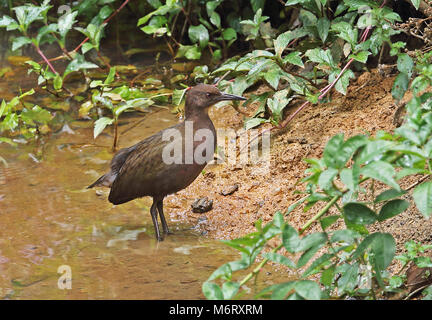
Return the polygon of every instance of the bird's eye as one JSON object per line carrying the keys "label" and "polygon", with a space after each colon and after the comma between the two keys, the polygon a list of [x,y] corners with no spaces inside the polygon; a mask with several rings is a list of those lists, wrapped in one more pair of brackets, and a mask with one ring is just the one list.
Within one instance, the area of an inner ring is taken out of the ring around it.
{"label": "bird's eye", "polygon": [[206,93],[207,98],[211,97],[210,96],[210,93]]}

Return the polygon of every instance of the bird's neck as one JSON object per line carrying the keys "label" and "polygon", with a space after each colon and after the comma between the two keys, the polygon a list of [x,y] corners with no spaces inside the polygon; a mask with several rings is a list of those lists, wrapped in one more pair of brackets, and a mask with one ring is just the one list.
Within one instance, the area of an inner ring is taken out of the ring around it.
{"label": "bird's neck", "polygon": [[186,106],[185,115],[185,120],[188,121],[192,121],[197,122],[195,121],[204,122],[210,121],[210,119],[208,113],[208,109],[202,109],[198,110],[193,108],[187,108]]}

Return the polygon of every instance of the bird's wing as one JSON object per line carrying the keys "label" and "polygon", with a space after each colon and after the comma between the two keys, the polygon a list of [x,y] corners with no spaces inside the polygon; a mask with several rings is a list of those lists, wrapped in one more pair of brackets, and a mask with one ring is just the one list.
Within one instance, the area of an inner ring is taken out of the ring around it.
{"label": "bird's wing", "polygon": [[157,181],[164,173],[167,167],[162,158],[162,154],[164,147],[173,141],[165,141],[163,138],[163,131],[170,129],[182,129],[177,125],[163,130],[131,147],[133,149],[126,153],[123,161],[123,155],[119,155],[118,163],[115,163],[113,158],[112,170],[117,169],[117,165],[120,165],[117,172],[116,177],[111,187],[111,191],[109,197],[109,201],[115,204],[123,203],[142,196],[151,194],[152,188],[152,182]]}
{"label": "bird's wing", "polygon": [[116,153],[111,161],[110,166],[110,171],[102,176],[96,181],[86,188],[92,188],[96,186],[100,186],[111,187],[112,183],[116,178],[119,171],[127,159],[131,152],[133,152],[137,145],[135,145],[130,147],[121,149]]}

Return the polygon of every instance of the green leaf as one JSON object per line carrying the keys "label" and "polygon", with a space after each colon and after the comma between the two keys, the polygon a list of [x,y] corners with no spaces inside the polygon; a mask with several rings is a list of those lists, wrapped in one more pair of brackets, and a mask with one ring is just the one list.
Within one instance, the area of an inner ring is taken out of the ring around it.
{"label": "green leaf", "polygon": [[56,75],[53,82],[53,86],[55,90],[61,90],[61,89],[63,85],[63,79],[61,75],[60,74],[56,74]]}
{"label": "green leaf", "polygon": [[203,48],[207,46],[209,39],[209,34],[207,28],[203,25],[201,24],[197,26],[192,26],[192,24],[189,28],[188,33],[190,40],[194,43],[198,43],[201,48]]}
{"label": "green leaf", "polygon": [[406,73],[409,77],[411,75],[414,64],[413,60],[412,59],[408,54],[404,53],[403,54],[399,54],[397,62],[397,66],[398,70],[402,73]]}
{"label": "green leaf", "polygon": [[335,136],[331,137],[326,146],[324,150],[323,157],[325,163],[327,167],[338,168],[339,168],[344,165],[337,158],[338,153],[339,155],[339,150],[341,149],[344,139],[344,135],[342,132],[341,134],[333,135]]}
{"label": "green leaf", "polygon": [[404,177],[410,175],[420,174],[424,174],[427,173],[427,170],[419,168],[405,168],[397,172],[396,177],[395,175],[396,180],[402,179]]}
{"label": "green leaf", "polygon": [[284,50],[292,39],[292,32],[290,31],[288,31],[281,34],[274,40],[274,44],[275,52],[278,57],[281,57]]}
{"label": "green leaf", "polygon": [[[355,76],[352,70],[348,69],[342,75],[337,82],[336,81],[335,88],[336,90],[344,95],[346,95],[347,91],[347,88],[349,84],[350,79],[355,78]],[[334,79],[331,77],[329,77],[329,81],[332,82]]]}
{"label": "green leaf", "polygon": [[97,120],[94,125],[94,139],[104,130],[106,126],[112,124],[114,121],[115,120],[107,117],[102,117]]}
{"label": "green leaf", "polygon": [[359,265],[358,263],[354,263],[351,265],[347,264],[343,265],[343,272],[339,272],[343,275],[340,277],[338,281],[338,286],[337,284],[339,294],[342,292],[352,292],[357,285],[358,281],[359,271]]}
{"label": "green leaf", "polygon": [[421,0],[411,0],[411,1],[413,5],[416,9],[417,11],[419,8]]}
{"label": "green leaf", "polygon": [[290,259],[282,255],[276,253],[266,252],[268,253],[263,253],[262,256],[267,259],[268,259],[273,262],[279,263],[294,269],[296,268],[296,264]]}
{"label": "green leaf", "polygon": [[23,121],[29,124],[33,124],[34,121],[39,123],[44,124],[48,123],[53,117],[50,112],[36,105],[31,110],[25,109],[24,108],[20,116]]}
{"label": "green leaf", "polygon": [[180,105],[186,93],[187,89],[188,88],[186,88],[181,90],[175,89],[173,92],[172,99],[172,103],[176,106]]}
{"label": "green leaf", "polygon": [[104,82],[105,85],[107,85],[111,84],[114,80],[115,75],[116,71],[116,68],[115,67],[111,67],[108,75]]}
{"label": "green leaf", "polygon": [[15,30],[19,28],[17,21],[10,17],[6,15],[2,16],[4,17],[0,17],[0,27],[6,27],[7,32],[8,31]]}
{"label": "green leaf", "polygon": [[330,21],[325,17],[321,17],[317,22],[317,28],[318,34],[320,37],[323,43],[326,41],[330,27]]}
{"label": "green leaf", "polygon": [[223,283],[222,287],[223,299],[227,300],[231,299],[235,296],[239,289],[240,288],[239,283],[235,282],[228,281],[224,283]]}
{"label": "green leaf", "polygon": [[201,52],[200,48],[196,45],[190,46],[183,46],[181,44],[177,53],[176,57],[183,57],[183,56],[190,60],[196,60],[200,58],[201,56]]}
{"label": "green leaf", "polygon": [[222,27],[221,26],[221,20],[220,16],[217,12],[213,12],[210,17],[210,22],[218,28]]}
{"label": "green leaf", "polygon": [[333,215],[321,219],[320,221],[322,229],[324,230],[326,229],[337,221],[337,220],[342,217],[339,215]]}
{"label": "green leaf", "polygon": [[229,41],[237,38],[237,34],[235,30],[232,28],[226,28],[228,29],[224,29],[222,33],[222,36],[224,40]]}
{"label": "green leaf", "polygon": [[388,233],[377,233],[373,240],[372,247],[371,245],[371,250],[374,255],[374,263],[376,267],[380,270],[385,270],[392,260],[395,254],[396,248],[396,244],[394,239],[392,235]]}
{"label": "green leaf", "polygon": [[278,300],[285,299],[285,298],[289,292],[293,290],[295,283],[295,281],[291,281],[287,282],[279,284],[272,286],[273,290],[271,297],[272,300]]}
{"label": "green leaf", "polygon": [[356,184],[354,183],[353,174],[353,170],[349,168],[345,168],[341,170],[340,174],[340,178],[341,180],[350,191],[355,191],[356,187]]}
{"label": "green leaf", "polygon": [[410,79],[407,73],[400,72],[396,78],[392,88],[392,97],[396,100],[400,101],[403,97],[408,88],[409,83]]}
{"label": "green leaf", "polygon": [[264,79],[276,90],[278,89],[278,85],[281,77],[282,75],[279,68],[275,68],[268,71],[264,74]]}
{"label": "green leaf", "polygon": [[58,31],[62,38],[65,38],[66,35],[76,21],[75,20],[76,15],[77,17],[78,11],[71,11],[73,12],[66,13],[59,18],[58,21]]}
{"label": "green leaf", "polygon": [[[55,23],[48,25],[41,28],[40,28],[36,37],[36,45],[40,46],[43,42],[43,39],[48,35],[57,31],[57,24],[53,24]],[[51,38],[52,39],[53,39],[52,35]],[[35,41],[34,38],[33,41]]]}
{"label": "green leaf", "polygon": [[358,33],[357,29],[354,29],[352,25],[348,22],[342,21],[343,22],[333,23],[331,27],[332,31],[334,31],[338,33],[338,37],[339,37],[351,44],[352,48],[353,47],[357,44]]}
{"label": "green leaf", "polygon": [[206,298],[210,300],[222,300],[224,299],[224,295],[221,289],[217,284],[209,282],[204,282],[202,286],[202,291]]}
{"label": "green leaf", "polygon": [[332,266],[322,272],[321,276],[320,281],[323,285],[327,287],[331,286],[332,283],[334,278],[335,272],[335,266]]}
{"label": "green leaf", "polygon": [[93,49],[94,47],[92,43],[88,42],[87,42],[83,44],[81,48],[82,53],[84,54]]}
{"label": "green leaf", "polygon": [[406,210],[409,206],[410,205],[408,201],[403,200],[399,199],[398,199],[393,200],[388,202],[382,207],[378,216],[378,221],[383,221],[399,214]]}
{"label": "green leaf", "polygon": [[318,182],[319,187],[323,190],[327,190],[331,188],[333,185],[332,183],[334,179],[338,173],[338,170],[333,168],[329,168],[321,173],[319,177]]}
{"label": "green leaf", "polygon": [[6,107],[7,105],[5,100],[2,100],[2,102],[0,106],[0,118],[1,118],[3,114],[6,109]]}
{"label": "green leaf", "polygon": [[64,72],[64,73],[63,77],[67,77],[65,76],[72,72],[76,72],[84,69],[88,69],[99,68],[96,64],[89,62],[85,61],[84,56],[77,54],[76,53],[76,58],[69,63]]}
{"label": "green leaf", "polygon": [[299,251],[301,240],[297,232],[292,226],[288,225],[284,225],[282,231],[282,240],[283,244],[287,251],[292,253],[297,252]]}
{"label": "green leaf", "polygon": [[358,246],[356,250],[352,256],[352,259],[358,259],[373,242],[376,237],[377,237],[378,233],[374,233],[367,236],[363,240]]}
{"label": "green leaf", "polygon": [[351,244],[355,242],[355,238],[356,240],[362,236],[357,232],[353,230],[347,229],[343,229],[345,230],[340,230],[334,231],[330,241],[333,243],[342,241]]}
{"label": "green leaf", "polygon": [[301,244],[297,247],[297,251],[304,251],[309,249],[310,248],[324,245],[327,241],[327,235],[324,231],[319,233],[313,233],[306,236],[301,239]]}
{"label": "green leaf", "polygon": [[302,275],[302,278],[306,278],[313,274],[319,273],[325,265],[329,263],[329,260],[336,256],[335,255],[330,253],[326,253],[321,256],[313,261],[308,268]]}
{"label": "green leaf", "polygon": [[350,223],[362,225],[366,225],[371,224],[377,221],[377,217],[374,211],[373,211],[365,205],[361,203],[357,203],[351,202],[353,203],[347,203],[343,208],[344,216]]}
{"label": "green leaf", "polygon": [[398,184],[394,179],[395,174],[395,170],[392,165],[386,162],[380,160],[378,161],[371,162],[362,168],[361,168],[360,172],[363,176],[375,179],[380,181],[397,190],[402,190]]}
{"label": "green leaf", "polygon": [[300,280],[302,281],[297,281],[294,286],[294,290],[295,289],[297,294],[308,300],[320,300],[321,296],[321,290],[319,286],[316,282],[309,280]]}
{"label": "green leaf", "polygon": [[22,47],[24,45],[33,43],[32,42],[32,40],[30,38],[22,36],[23,37],[18,37],[13,39],[12,46],[12,51],[14,51]]}
{"label": "green leaf", "polygon": [[403,190],[400,190],[390,189],[385,191],[380,194],[375,198],[374,202],[377,203],[384,201],[390,200],[405,194],[407,192]]}
{"label": "green leaf", "polygon": [[418,209],[423,215],[424,217],[429,218],[432,213],[432,181],[428,181],[423,183],[419,185],[414,189],[413,194],[414,201]]}
{"label": "green leaf", "polygon": [[369,55],[372,54],[368,51],[361,51],[355,54],[352,54],[348,57],[353,59],[362,63],[366,63]]}
{"label": "green leaf", "polygon": [[258,126],[263,123],[268,122],[268,120],[263,118],[248,118],[244,120],[244,129],[247,130],[248,130],[257,126]]}
{"label": "green leaf", "polygon": [[283,58],[283,62],[284,64],[288,63],[296,65],[303,68],[304,66],[304,65],[300,56],[301,54],[300,52],[296,51],[290,53]]}

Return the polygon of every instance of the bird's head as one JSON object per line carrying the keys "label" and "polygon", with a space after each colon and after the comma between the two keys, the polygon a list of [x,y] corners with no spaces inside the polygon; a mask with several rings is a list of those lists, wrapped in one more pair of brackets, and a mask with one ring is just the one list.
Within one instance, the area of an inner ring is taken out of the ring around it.
{"label": "bird's head", "polygon": [[192,114],[197,112],[199,113],[205,110],[209,107],[221,101],[232,100],[246,100],[246,98],[239,96],[231,94],[220,92],[216,86],[204,84],[199,84],[199,85],[192,87],[187,91],[186,96],[186,117]]}

